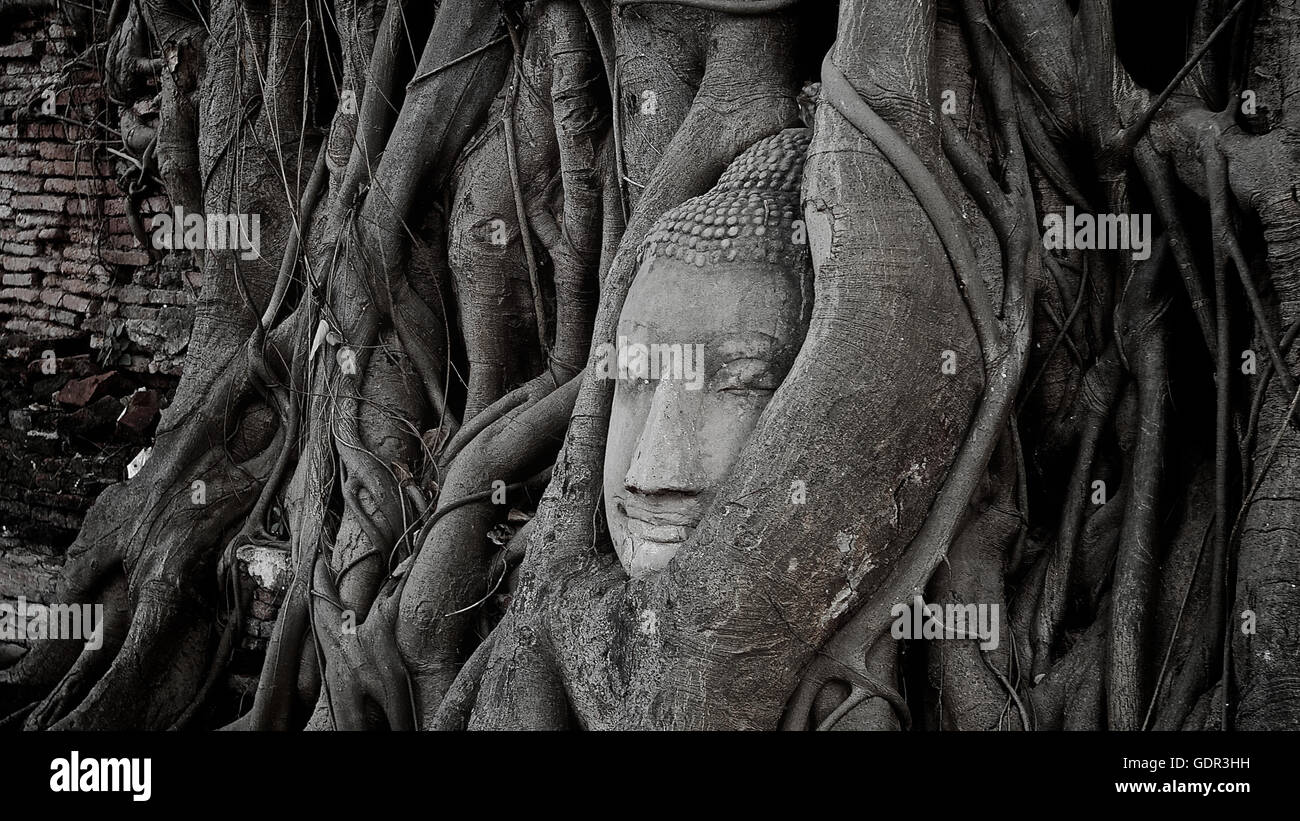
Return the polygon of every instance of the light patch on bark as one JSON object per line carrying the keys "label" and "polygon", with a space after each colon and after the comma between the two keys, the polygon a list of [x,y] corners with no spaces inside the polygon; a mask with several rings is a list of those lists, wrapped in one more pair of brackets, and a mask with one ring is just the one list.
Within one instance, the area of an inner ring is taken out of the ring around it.
{"label": "light patch on bark", "polygon": [[237,549],[236,558],[247,565],[248,573],[263,589],[279,592],[287,588],[291,572],[289,551],[279,548],[256,545],[246,545]]}
{"label": "light patch on bark", "polygon": [[652,610],[644,610],[639,614],[638,623],[638,629],[645,636],[652,637],[656,635],[658,630],[657,623],[657,614]]}
{"label": "light patch on bark", "polygon": [[841,553],[849,553],[853,546],[856,536],[845,531],[838,531],[836,535],[836,545]]}
{"label": "light patch on bark", "polygon": [[820,620],[823,627],[845,613],[848,609],[850,601],[855,593],[853,584],[846,584],[836,595],[831,603],[830,607],[822,616]]}
{"label": "light patch on bark", "polygon": [[809,203],[805,211],[805,223],[807,228],[809,247],[814,272],[820,271],[822,263],[830,257],[833,240],[833,221],[828,206],[824,203]]}
{"label": "light patch on bark", "polygon": [[905,486],[910,482],[919,484],[925,468],[925,462],[913,463],[900,477],[894,488],[892,495],[893,511],[892,509],[891,523],[896,529],[900,525],[902,514],[901,494]]}
{"label": "light patch on bark", "polygon": [[151,456],[153,448],[151,446],[143,449],[135,456],[127,466],[126,471],[128,480],[134,477],[140,471]]}

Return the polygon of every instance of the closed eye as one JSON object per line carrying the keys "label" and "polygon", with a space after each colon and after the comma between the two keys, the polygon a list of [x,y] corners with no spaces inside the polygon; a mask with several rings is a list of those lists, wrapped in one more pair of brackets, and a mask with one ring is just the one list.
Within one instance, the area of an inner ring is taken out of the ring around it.
{"label": "closed eye", "polygon": [[770,394],[779,386],[779,380],[768,360],[755,358],[739,358],[726,363],[715,375],[715,381],[719,392],[750,396]]}

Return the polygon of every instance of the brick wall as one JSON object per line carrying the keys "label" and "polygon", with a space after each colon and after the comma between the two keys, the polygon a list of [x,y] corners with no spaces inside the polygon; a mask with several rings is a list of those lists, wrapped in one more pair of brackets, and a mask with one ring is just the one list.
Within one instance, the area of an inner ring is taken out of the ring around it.
{"label": "brick wall", "polygon": [[[166,406],[180,372],[200,279],[188,252],[152,256],[132,230],[128,213],[136,213],[141,227],[170,206],[154,179],[129,158],[116,129],[119,112],[106,98],[98,71],[86,61],[103,58],[53,13],[38,20],[9,17],[0,30],[0,345],[3,349],[0,391],[0,599],[47,600],[53,579],[90,503],[105,486],[125,477],[125,465],[151,437],[159,409]],[[147,122],[153,116],[147,101],[133,111]]]}

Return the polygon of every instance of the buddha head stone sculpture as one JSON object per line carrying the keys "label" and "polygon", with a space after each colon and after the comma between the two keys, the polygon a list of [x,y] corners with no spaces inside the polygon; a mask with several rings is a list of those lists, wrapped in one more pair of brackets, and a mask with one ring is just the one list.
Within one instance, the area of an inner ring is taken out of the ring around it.
{"label": "buddha head stone sculpture", "polygon": [[664,214],[651,230],[641,249],[639,268],[618,320],[620,363],[650,363],[651,367],[620,367],[606,447],[603,480],[606,514],[612,540],[623,567],[634,577],[664,568],[691,534],[725,480],[773,394],[787,374],[802,343],[812,306],[812,268],[800,217],[799,189],[809,135],[805,129],[789,129],[752,145],[732,162],[713,189]]}

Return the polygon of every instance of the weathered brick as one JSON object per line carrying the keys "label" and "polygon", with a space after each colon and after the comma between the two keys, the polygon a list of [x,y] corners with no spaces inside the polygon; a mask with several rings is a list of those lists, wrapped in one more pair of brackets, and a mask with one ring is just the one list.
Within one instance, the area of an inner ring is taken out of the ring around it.
{"label": "weathered brick", "polygon": [[38,152],[43,159],[72,160],[76,158],[78,151],[78,147],[64,143],[44,142],[39,145]]}
{"label": "weathered brick", "polygon": [[193,303],[193,296],[183,291],[177,290],[156,289],[150,291],[149,300],[152,304],[159,305],[188,305]]}
{"label": "weathered brick", "polygon": [[70,310],[82,313],[89,313],[98,309],[101,304],[101,300],[91,299],[78,295],[65,293],[61,295],[60,305]]}
{"label": "weathered brick", "polygon": [[50,211],[56,212],[63,211],[67,202],[67,198],[63,196],[44,194],[39,195],[21,195],[13,197],[11,203],[12,207],[19,210]]}
{"label": "weathered brick", "polygon": [[[70,277],[64,279],[57,285],[64,290],[73,293],[81,294],[91,297],[104,297],[112,290],[108,283],[82,277]],[[61,268],[69,263],[61,263]]]}
{"label": "weathered brick", "polygon": [[63,218],[62,214],[34,211],[36,212],[26,211],[14,215],[14,223],[17,227],[21,228],[44,227],[62,222]]}
{"label": "weathered brick", "polygon": [[14,174],[0,174],[0,186],[17,193],[31,193],[40,192],[44,183],[49,181],[25,174],[12,173]]}
{"label": "weathered brick", "polygon": [[150,262],[149,254],[142,250],[137,251],[106,249],[99,254],[100,258],[106,262],[113,264],[141,266],[146,265]]}
{"label": "weathered brick", "polygon": [[57,193],[95,195],[105,193],[108,186],[106,181],[96,178],[90,178],[70,179],[62,177],[51,177],[43,181],[43,187],[45,191]]}
{"label": "weathered brick", "polygon": [[8,59],[30,57],[34,56],[34,44],[30,41],[21,41],[0,47],[0,59]]}
{"label": "weathered brick", "polygon": [[0,266],[7,270],[20,272],[37,271],[52,273],[58,269],[58,261],[52,258],[22,257],[0,256]]}
{"label": "weathered brick", "polygon": [[99,217],[102,213],[102,203],[98,198],[83,196],[67,196],[65,209],[69,215],[81,217]]}
{"label": "weathered brick", "polygon": [[107,177],[114,173],[111,164],[105,161],[94,163],[84,159],[75,162],[68,160],[32,160],[29,169],[30,173],[48,176],[73,177]]}

